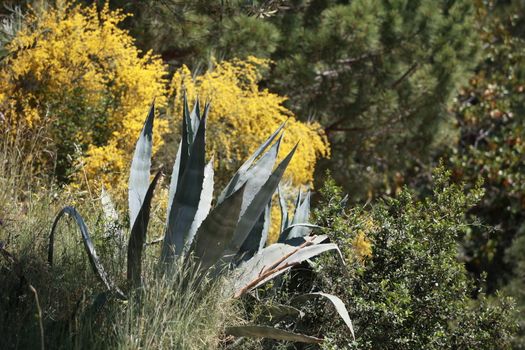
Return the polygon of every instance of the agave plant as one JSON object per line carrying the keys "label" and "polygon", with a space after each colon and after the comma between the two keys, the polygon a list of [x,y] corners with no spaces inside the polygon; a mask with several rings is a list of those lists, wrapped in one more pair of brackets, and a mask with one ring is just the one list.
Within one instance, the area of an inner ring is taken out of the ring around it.
{"label": "agave plant", "polygon": [[[308,223],[310,203],[310,193],[303,196],[299,192],[293,217],[289,220],[286,204],[279,191],[283,219],[278,243],[266,246],[270,222],[270,212],[272,200],[284,173],[296,150],[297,145],[275,166],[285,126],[285,122],[263,143],[237,171],[212,206],[213,192],[213,157],[207,164],[205,156],[205,134],[209,105],[204,106],[203,113],[197,100],[191,113],[184,98],[182,125],[182,137],[174,164],[169,187],[166,224],[159,263],[168,275],[172,266],[191,258],[197,260],[200,271],[214,278],[226,270],[231,277],[231,295],[238,298],[295,266],[326,251],[340,252],[335,244],[326,242],[326,236],[310,236],[311,229],[317,226]],[[132,288],[141,286],[142,255],[145,246],[152,199],[161,174],[157,172],[150,183],[153,126],[156,108],[152,104],[135,148],[130,171],[128,196],[130,227],[129,240],[127,246],[127,282]],[[55,231],[60,220],[66,213],[75,220],[80,230],[85,248],[93,270],[109,292],[122,299],[127,299],[126,295],[107,274],[99,259],[82,216],[72,207],[67,206],[59,212],[52,226],[49,243],[48,262],[52,266]],[[268,326],[240,326],[229,328],[228,333],[239,336],[265,336],[277,339],[317,342],[322,339],[293,333]],[[321,293],[313,293],[302,298],[319,297],[329,300],[348,326],[353,337],[353,330],[348,313],[341,300],[335,296]],[[117,213],[112,209],[108,194],[103,194],[102,199],[104,211],[114,219]],[[284,310],[291,306],[281,305]]]}

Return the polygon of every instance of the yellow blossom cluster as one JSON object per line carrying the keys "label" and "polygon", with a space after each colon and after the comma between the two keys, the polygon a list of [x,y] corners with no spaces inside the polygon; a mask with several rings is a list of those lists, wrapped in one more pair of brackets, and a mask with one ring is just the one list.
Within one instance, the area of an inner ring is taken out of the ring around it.
{"label": "yellow blossom cluster", "polygon": [[360,219],[359,226],[357,233],[352,241],[351,247],[352,253],[351,255],[361,263],[363,263],[372,256],[372,244],[368,237],[373,231],[377,230],[377,226],[372,217],[368,214],[364,214]]}
{"label": "yellow blossom cluster", "polygon": [[[284,177],[294,186],[312,184],[315,163],[319,158],[329,156],[329,146],[325,135],[318,123],[303,123],[296,120],[292,112],[283,106],[285,98],[259,87],[262,71],[268,67],[268,61],[251,57],[245,60],[234,60],[215,63],[212,70],[195,77],[185,65],[176,71],[169,85],[166,78],[167,70],[161,59],[149,52],[143,53],[135,47],[133,38],[118,26],[127,16],[120,11],[111,11],[106,3],[101,9],[94,5],[86,7],[59,0],[54,7],[37,9],[26,15],[24,25],[7,47],[9,54],[0,67],[0,127],[9,133],[0,133],[0,137],[21,137],[28,141],[28,146],[22,150],[40,171],[50,174],[62,172],[63,179],[73,180],[71,189],[82,186],[104,185],[120,198],[124,196],[131,156],[150,104],[153,100],[170,118],[156,118],[154,135],[154,153],[163,148],[170,157],[160,161],[172,162],[175,152],[168,152],[163,144],[169,131],[179,128],[182,108],[182,95],[185,90],[191,103],[197,98],[211,103],[207,132],[208,150],[215,158],[217,188],[222,187],[244,160],[283,122],[288,121],[280,153],[281,160],[298,141],[300,145]],[[274,232],[279,224],[278,216],[274,215]]]}
{"label": "yellow blossom cluster", "polygon": [[208,122],[207,137],[208,144],[216,160],[215,164],[222,181],[230,176],[255,149],[282,123],[287,120],[285,135],[282,141],[280,155],[281,160],[299,142],[297,151],[284,177],[296,185],[311,184],[316,163],[319,158],[329,156],[329,147],[326,136],[318,123],[304,123],[296,120],[292,112],[283,106],[284,97],[259,88],[258,84],[261,79],[261,71],[269,66],[267,60],[250,57],[245,60],[237,59],[216,63],[213,69],[195,78],[189,69],[185,66],[175,72],[172,80],[170,94],[174,99],[173,113],[179,117],[182,106],[182,96],[185,90],[189,101],[197,99],[210,102],[211,106]]}
{"label": "yellow blossom cluster", "polygon": [[[29,156],[37,157],[37,166],[50,173],[55,171],[70,175],[76,151],[87,156],[83,159],[85,174],[89,180],[96,178],[108,184],[118,183],[126,171],[130,152],[140,131],[150,103],[157,97],[157,104],[165,104],[166,80],[166,69],[160,58],[150,53],[141,53],[134,45],[133,37],[117,26],[127,17],[120,11],[111,11],[107,4],[102,8],[72,5],[64,1],[57,1],[56,7],[34,10],[26,15],[24,25],[7,47],[9,54],[0,68],[0,111],[4,116],[3,121],[9,129],[23,130],[26,139],[34,139],[38,134],[45,142],[35,143],[44,147],[31,148]],[[162,145],[162,135],[167,129],[167,121],[159,120],[156,125],[156,148]]]}

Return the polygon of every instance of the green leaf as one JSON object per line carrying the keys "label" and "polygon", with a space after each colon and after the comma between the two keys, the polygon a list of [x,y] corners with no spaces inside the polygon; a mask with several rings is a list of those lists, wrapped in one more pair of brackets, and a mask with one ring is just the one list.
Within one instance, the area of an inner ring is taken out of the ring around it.
{"label": "green leaf", "polygon": [[110,278],[103,267],[97,254],[93,243],[90,237],[88,229],[82,217],[74,207],[66,206],[57,215],[53,223],[49,238],[48,253],[48,262],[51,267],[53,265],[54,245],[54,239],[56,230],[59,222],[64,215],[67,215],[74,219],[81,233],[84,246],[86,252],[91,266],[94,272],[105,286],[108,291],[115,292],[118,297],[122,299],[126,299],[125,295],[124,295]]}
{"label": "green leaf", "polygon": [[199,205],[204,178],[205,160],[205,139],[206,115],[204,115],[202,120],[199,125],[195,139],[191,146],[191,150],[187,165],[183,175],[179,179],[180,185],[177,185],[177,190],[174,197],[173,203],[170,208],[167,228],[163,244],[161,259],[164,262],[172,261],[175,256],[181,256],[187,241],[192,222],[193,222]]}
{"label": "green leaf", "polygon": [[202,270],[205,270],[215,264],[223,255],[224,250],[226,246],[231,239],[237,225],[241,210],[244,186],[215,207],[201,224],[197,232],[190,250],[200,262]]}
{"label": "green leaf", "polygon": [[154,193],[155,188],[161,175],[160,170],[155,176],[149,187],[136,220],[131,230],[128,246],[127,257],[127,279],[132,285],[136,287],[140,286],[141,282],[142,252],[146,241],[148,222],[149,224],[151,203]]}
{"label": "green leaf", "polygon": [[355,341],[355,335],[352,323],[344,302],[338,297],[334,295],[321,292],[311,293],[302,295],[293,299],[292,301],[310,298],[316,298],[321,297],[326,299],[331,302],[337,312],[350,330],[352,337]]}
{"label": "green leaf", "polygon": [[128,190],[129,214],[130,218],[130,226],[133,226],[141,207],[149,185],[152,148],[152,136],[155,110],[153,102],[136,145],[130,171]]}
{"label": "green leaf", "polygon": [[227,327],[225,331],[227,335],[232,335],[238,337],[263,338],[296,342],[316,344],[323,342],[323,339],[283,330],[268,326],[248,325],[243,326]]}

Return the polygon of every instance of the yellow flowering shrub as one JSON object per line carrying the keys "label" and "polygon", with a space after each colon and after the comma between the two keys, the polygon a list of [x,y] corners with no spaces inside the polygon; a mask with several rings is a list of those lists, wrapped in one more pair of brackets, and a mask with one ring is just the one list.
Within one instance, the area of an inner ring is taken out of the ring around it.
{"label": "yellow flowering shrub", "polygon": [[211,70],[194,78],[191,71],[185,66],[176,71],[172,79],[170,94],[174,100],[173,112],[179,119],[182,108],[182,95],[185,90],[189,101],[194,101],[197,97],[202,101],[211,102],[207,131],[207,141],[211,151],[215,156],[215,164],[219,177],[218,181],[222,184],[279,125],[287,120],[285,136],[281,145],[280,158],[284,158],[298,141],[299,147],[284,176],[295,185],[312,184],[315,163],[319,158],[329,156],[329,147],[326,137],[318,123],[304,123],[296,120],[292,112],[282,105],[286,98],[265,90],[260,90],[258,84],[261,78],[261,70],[266,69],[268,64],[267,60],[250,57],[245,60],[236,59],[219,63]]}
{"label": "yellow flowering shrub", "polygon": [[[83,153],[84,174],[89,179],[97,178],[108,184],[117,184],[126,172],[132,148],[141,129],[144,118],[153,99],[160,105],[165,104],[166,86],[165,75],[166,69],[160,58],[148,52],[143,54],[134,45],[133,37],[117,26],[126,16],[120,11],[111,11],[107,4],[102,8],[73,5],[59,0],[56,7],[31,11],[25,18],[24,26],[7,47],[9,55],[0,68],[0,112],[5,116],[0,122],[11,129],[11,138],[21,130],[29,141],[39,134],[42,142],[37,143],[36,148],[26,149],[28,155],[36,158],[36,166],[49,173],[54,171],[63,179],[70,175],[75,156]],[[161,147],[162,136],[167,130],[167,121],[157,120],[155,147]]]}

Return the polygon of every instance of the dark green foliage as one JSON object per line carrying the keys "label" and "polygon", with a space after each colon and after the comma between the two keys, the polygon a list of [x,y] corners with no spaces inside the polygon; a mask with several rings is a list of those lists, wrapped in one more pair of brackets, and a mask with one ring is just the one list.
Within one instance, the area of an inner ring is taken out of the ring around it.
{"label": "dark green foliage", "polygon": [[163,56],[165,61],[176,66],[186,64],[194,67],[207,63],[211,55],[219,58],[244,57],[251,55],[266,57],[274,51],[279,42],[280,34],[276,27],[270,23],[259,18],[269,14],[276,9],[276,5],[265,4],[270,1],[218,0],[141,0],[135,1],[111,0],[109,5],[114,8],[120,8],[134,15],[125,22],[132,34],[137,40],[137,46],[147,50],[152,49]]}
{"label": "dark green foliage", "polygon": [[519,334],[513,338],[513,349],[525,349],[525,278],[525,232],[521,229],[511,246],[507,251],[506,258],[506,262],[511,268],[515,277],[509,282],[503,290],[506,295],[510,295],[515,299],[517,306],[517,311],[515,315],[515,319],[519,327]]}
{"label": "dark green foliage", "polygon": [[349,191],[353,200],[364,199],[381,191],[391,191],[403,181],[407,171],[416,165],[427,164],[430,155],[449,141],[453,121],[446,109],[458,83],[465,80],[476,61],[477,39],[474,27],[472,1],[360,1],[301,1],[297,0],[279,18],[278,26],[285,35],[278,49],[272,57],[277,64],[271,77],[273,86],[281,93],[289,96],[292,109],[303,118],[313,118],[320,121],[332,142],[332,159],[324,163],[322,168],[331,168],[335,179]]}
{"label": "dark green foliage", "polygon": [[457,86],[466,80],[477,63],[478,36],[472,0],[419,0],[415,1],[357,0],[300,0],[210,1],[170,0],[157,1],[147,0],[133,1],[111,0],[109,5],[134,14],[125,23],[143,50],[154,49],[174,68],[186,64],[195,69],[208,67],[211,55],[220,60],[251,55],[271,58],[274,63],[265,83],[271,89],[289,97],[289,107],[303,120],[313,119],[319,121],[328,134],[333,147],[332,158],[320,167],[334,169],[334,177],[353,195],[352,200],[364,199],[379,192],[395,190],[415,166],[423,167],[431,160],[431,156],[449,142],[454,120],[446,110]]}
{"label": "dark green foliage", "polygon": [[453,109],[455,113],[461,133],[459,144],[450,149],[449,158],[455,176],[458,180],[473,184],[480,175],[483,179],[486,195],[473,211],[485,224],[497,228],[491,231],[481,227],[474,228],[468,236],[465,244],[469,269],[479,276],[483,271],[488,273],[489,291],[492,292],[509,280],[511,269],[504,262],[504,253],[523,224],[525,203],[525,167],[523,161],[525,153],[525,43],[524,38],[510,34],[522,17],[522,13],[514,12],[510,6],[497,7],[481,6],[478,9],[484,44],[483,60],[478,69],[479,73],[470,79],[470,84],[464,87]]}
{"label": "dark green foliage", "polygon": [[[348,211],[340,205],[341,191],[329,180],[323,191],[325,200],[317,212],[318,224],[325,225],[330,238],[341,246],[356,246],[355,237],[360,233],[365,233],[372,245],[372,255],[364,260],[354,259],[343,269],[328,256],[320,269],[323,278],[318,281],[320,287],[342,297],[350,311],[356,333],[356,349],[502,349],[509,348],[513,325],[510,319],[512,305],[509,300],[504,299],[494,302],[481,295],[476,301],[469,298],[473,290],[464,266],[458,259],[458,241],[470,228],[464,213],[481,198],[482,192],[479,187],[464,194],[462,186],[448,184],[448,174],[438,168],[432,195],[423,200],[416,200],[408,190],[403,190],[397,199],[387,198],[367,212],[359,209]],[[332,330],[331,342],[336,346],[350,346],[348,339],[340,336],[341,325],[321,316],[324,328]],[[351,251],[346,251],[347,256],[351,257]],[[359,252],[354,250],[354,257]]]}

